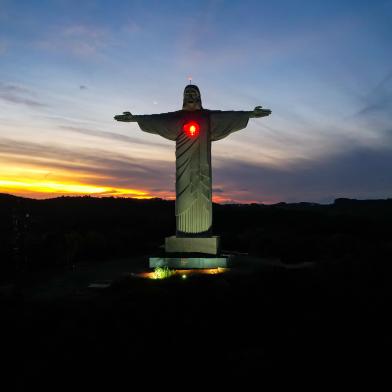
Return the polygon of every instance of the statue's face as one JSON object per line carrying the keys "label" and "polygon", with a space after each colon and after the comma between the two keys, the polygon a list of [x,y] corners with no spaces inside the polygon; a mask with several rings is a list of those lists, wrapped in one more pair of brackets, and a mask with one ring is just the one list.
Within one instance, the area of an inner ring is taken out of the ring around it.
{"label": "statue's face", "polygon": [[201,99],[200,94],[198,90],[191,86],[187,87],[186,87],[184,91],[183,110],[193,111],[202,109],[201,104]]}

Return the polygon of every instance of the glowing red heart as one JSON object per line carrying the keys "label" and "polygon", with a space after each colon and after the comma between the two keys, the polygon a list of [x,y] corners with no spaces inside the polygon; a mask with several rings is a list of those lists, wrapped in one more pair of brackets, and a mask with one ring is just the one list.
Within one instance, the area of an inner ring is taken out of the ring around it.
{"label": "glowing red heart", "polygon": [[184,124],[183,129],[186,135],[191,138],[197,137],[199,133],[200,128],[198,123],[193,121]]}

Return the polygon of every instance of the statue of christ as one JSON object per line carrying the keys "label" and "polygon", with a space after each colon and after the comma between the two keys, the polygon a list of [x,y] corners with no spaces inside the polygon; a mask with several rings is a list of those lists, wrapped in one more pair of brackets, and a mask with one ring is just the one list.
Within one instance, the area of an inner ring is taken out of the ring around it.
{"label": "statue of christ", "polygon": [[176,142],[176,219],[177,237],[211,237],[212,221],[212,186],[211,163],[211,142],[220,140],[232,133],[243,129],[247,126],[249,118],[256,118],[270,115],[271,111],[258,106],[252,111],[231,111],[209,110],[202,107],[200,91],[196,85],[189,84],[185,87],[182,110],[167,113],[147,115],[133,115],[129,112],[125,112],[121,115],[116,115],[114,120],[128,122],[137,122],[142,131],[159,135],[165,138]]}

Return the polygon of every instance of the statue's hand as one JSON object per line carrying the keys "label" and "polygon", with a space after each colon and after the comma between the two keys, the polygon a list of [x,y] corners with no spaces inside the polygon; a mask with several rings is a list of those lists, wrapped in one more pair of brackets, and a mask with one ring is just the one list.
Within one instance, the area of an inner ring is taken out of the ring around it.
{"label": "statue's hand", "polygon": [[262,106],[256,106],[252,113],[251,111],[251,115],[250,117],[256,118],[261,117],[268,116],[271,114],[271,110],[267,109],[263,109]]}
{"label": "statue's hand", "polygon": [[134,121],[133,116],[130,112],[123,112],[123,114],[122,115],[118,115],[114,116],[114,119],[118,121],[126,122],[130,122]]}

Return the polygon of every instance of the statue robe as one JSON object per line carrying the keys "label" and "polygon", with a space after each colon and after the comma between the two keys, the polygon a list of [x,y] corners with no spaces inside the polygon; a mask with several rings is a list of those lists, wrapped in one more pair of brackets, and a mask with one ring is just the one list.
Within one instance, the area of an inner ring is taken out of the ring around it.
{"label": "statue robe", "polygon": [[[213,111],[203,109],[195,111],[179,111],[159,114],[135,116],[136,120],[143,131],[159,135],[165,138],[176,142],[176,224],[178,236],[201,236],[210,234],[212,225],[212,186],[211,163],[211,142],[222,139],[231,133],[246,128],[249,118],[249,112],[243,111]],[[183,125],[190,121],[195,121],[200,125],[199,135],[190,138],[183,130]]]}

